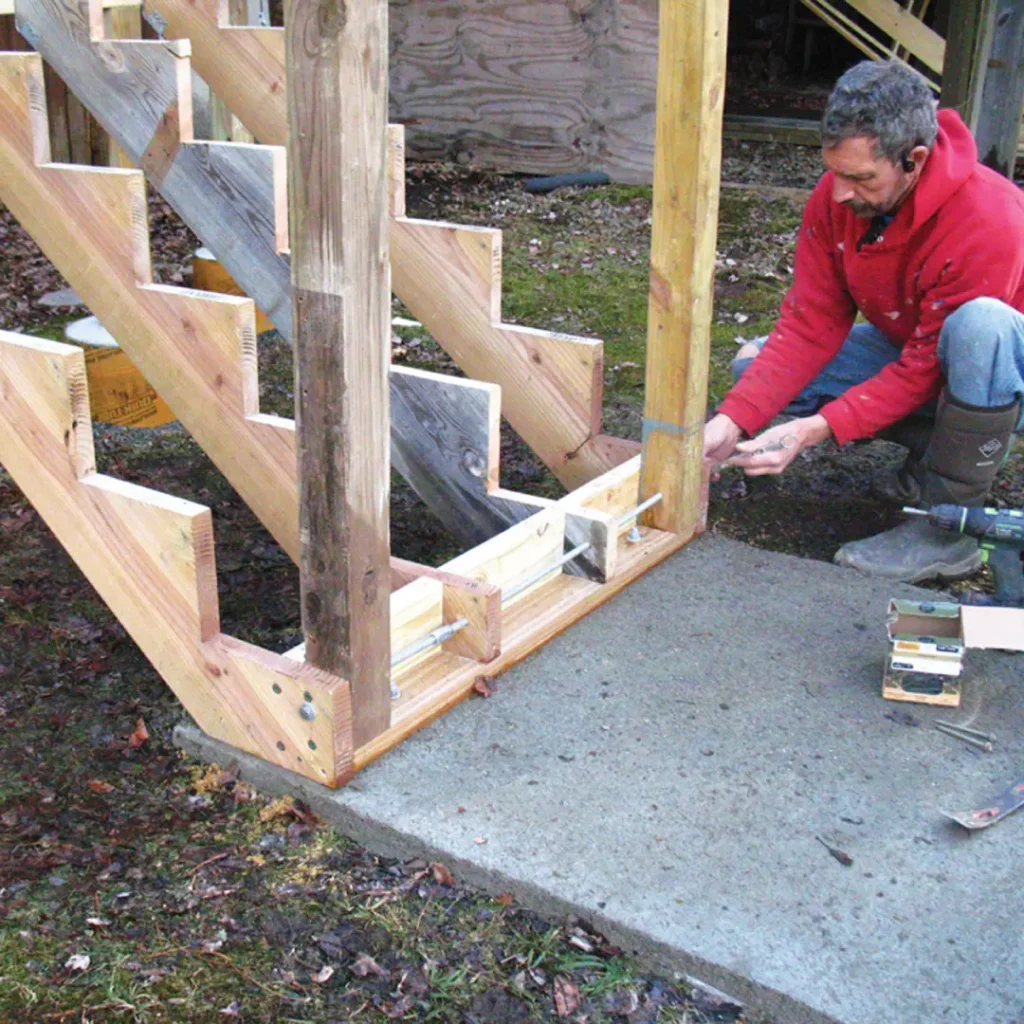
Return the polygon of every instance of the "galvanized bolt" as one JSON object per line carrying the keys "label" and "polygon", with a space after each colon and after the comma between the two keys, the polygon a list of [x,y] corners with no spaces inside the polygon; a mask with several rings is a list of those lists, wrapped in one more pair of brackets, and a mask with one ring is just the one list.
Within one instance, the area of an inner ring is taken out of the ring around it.
{"label": "galvanized bolt", "polygon": [[626,538],[627,542],[631,544],[639,543],[642,539],[642,535],[638,526],[634,524],[627,533]]}
{"label": "galvanized bolt", "polygon": [[316,717],[316,711],[313,705],[309,702],[305,702],[301,706],[299,710],[300,715],[304,720],[313,721]]}
{"label": "galvanized bolt", "polygon": [[398,700],[401,696],[401,692],[399,688],[396,683],[392,680],[390,684],[390,696],[392,700]]}

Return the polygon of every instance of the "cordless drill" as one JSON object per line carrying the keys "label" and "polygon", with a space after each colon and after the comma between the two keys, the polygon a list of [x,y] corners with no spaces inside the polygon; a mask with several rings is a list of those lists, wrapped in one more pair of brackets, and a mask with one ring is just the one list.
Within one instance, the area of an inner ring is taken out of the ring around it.
{"label": "cordless drill", "polygon": [[964,604],[988,604],[1012,607],[1024,607],[1024,511],[976,507],[971,508],[950,504],[938,504],[926,510],[903,508],[904,513],[927,517],[934,526],[978,539],[982,557],[992,570],[995,582],[995,590],[992,596],[971,594],[965,596]]}

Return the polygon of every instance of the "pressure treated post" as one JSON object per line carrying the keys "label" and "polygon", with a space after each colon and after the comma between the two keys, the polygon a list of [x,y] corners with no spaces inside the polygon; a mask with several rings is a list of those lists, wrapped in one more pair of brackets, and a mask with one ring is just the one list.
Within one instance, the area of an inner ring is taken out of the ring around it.
{"label": "pressure treated post", "polygon": [[972,132],[976,128],[997,0],[953,0],[950,4],[940,100],[940,106],[956,109]]}
{"label": "pressure treated post", "polygon": [[660,3],[653,214],[649,299],[641,499],[661,491],[663,498],[644,519],[661,530],[692,534],[701,522],[702,442],[706,403],[720,176],[722,119],[726,53],[727,0],[676,0]]}
{"label": "pressure treated post", "polygon": [[307,662],[351,681],[354,742],[357,749],[390,725],[389,560],[389,397],[390,289],[386,147],[387,111],[387,0],[291,0],[286,7],[285,49],[288,80],[288,152],[300,503],[300,587]]}
{"label": "pressure treated post", "polygon": [[996,7],[975,136],[981,162],[1012,179],[1020,130],[1021,115],[1024,104],[1024,4],[1019,0],[1001,0]]}
{"label": "pressure treated post", "polygon": [[[104,10],[104,28],[106,39],[113,39],[138,40],[142,38],[142,28],[141,5],[132,4],[127,6],[118,6]],[[131,168],[135,166],[124,151],[111,139],[108,143],[108,163],[110,167]]]}

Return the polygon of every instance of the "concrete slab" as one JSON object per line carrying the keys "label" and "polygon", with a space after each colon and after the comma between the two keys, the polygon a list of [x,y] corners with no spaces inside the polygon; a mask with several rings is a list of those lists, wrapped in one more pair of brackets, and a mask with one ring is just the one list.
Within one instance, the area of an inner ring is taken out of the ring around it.
{"label": "concrete slab", "polygon": [[[887,599],[920,592],[873,581],[822,563],[767,553],[718,538],[702,538],[500,679],[495,697],[467,702],[360,774],[348,788],[334,793],[241,757],[247,775],[267,790],[297,792],[352,837],[386,853],[441,858],[464,880],[494,891],[510,891],[543,914],[574,911],[652,964],[696,976],[731,993],[778,1022],[1017,1024],[1024,1022],[1024,902],[1020,856],[1024,813],[973,837],[941,817],[938,810],[978,807],[1024,771],[1023,657],[970,651],[965,706],[958,712],[884,702],[880,696]],[[974,722],[998,737],[994,754],[979,753],[929,727],[936,716]],[[187,747],[223,762],[231,752],[187,728],[180,738]],[[836,861],[816,837],[851,855],[851,867]]]}

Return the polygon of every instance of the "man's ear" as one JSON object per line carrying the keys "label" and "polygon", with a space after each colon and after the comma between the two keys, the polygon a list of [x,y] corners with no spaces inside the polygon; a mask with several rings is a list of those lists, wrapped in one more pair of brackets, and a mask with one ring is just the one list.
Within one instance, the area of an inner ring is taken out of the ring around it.
{"label": "man's ear", "polygon": [[909,174],[915,170],[919,172],[923,167],[929,155],[929,149],[923,145],[918,145],[909,151],[906,157],[906,165],[913,163],[913,169],[905,165],[905,169]]}

